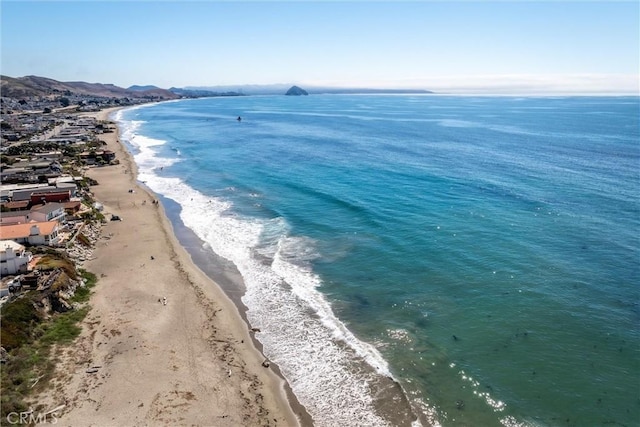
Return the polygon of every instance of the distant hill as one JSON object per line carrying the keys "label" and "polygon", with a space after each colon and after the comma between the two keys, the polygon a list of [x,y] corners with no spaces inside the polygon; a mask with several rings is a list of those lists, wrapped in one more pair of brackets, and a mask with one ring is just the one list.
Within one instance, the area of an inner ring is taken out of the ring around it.
{"label": "distant hill", "polygon": [[172,87],[168,90],[173,93],[182,97],[192,98],[199,97],[207,97],[230,96],[241,96],[242,94],[237,92],[231,91],[227,91],[223,92],[199,89],[188,89]]}
{"label": "distant hill", "polygon": [[133,85],[129,87],[128,86],[127,90],[138,91],[143,91],[160,89],[159,87],[152,85],[147,85],[143,86],[137,85]]}
{"label": "distant hill", "polygon": [[171,99],[179,98],[179,96],[167,90],[158,88],[139,90],[132,90],[119,87],[112,84],[91,83],[83,82],[62,82],[43,77],[35,76],[28,76],[16,78],[5,76],[0,76],[0,92],[2,97],[18,98],[34,96],[65,95],[78,95],[102,97],[117,98],[142,98]]}
{"label": "distant hill", "polygon": [[228,85],[206,86],[188,86],[184,88],[184,90],[193,91],[202,91],[218,93],[233,92],[245,95],[267,95],[276,94],[280,95],[286,92],[291,86],[291,84],[273,84],[265,85],[245,84],[243,85]]}
{"label": "distant hill", "polygon": [[297,96],[308,95],[307,91],[299,87],[294,85],[285,93],[285,95],[290,96]]}
{"label": "distant hill", "polygon": [[[0,92],[2,97],[18,98],[57,95],[61,96],[76,95],[116,98],[132,98],[175,99],[183,97],[256,95],[282,95],[292,88],[291,84],[249,85],[193,87],[162,89],[152,85],[134,85],[126,89],[110,84],[79,82],[61,82],[48,78],[36,76],[28,76],[16,78],[5,76],[0,76]],[[394,89],[315,87],[306,87],[305,91],[311,94],[428,94],[433,92],[420,89]]]}

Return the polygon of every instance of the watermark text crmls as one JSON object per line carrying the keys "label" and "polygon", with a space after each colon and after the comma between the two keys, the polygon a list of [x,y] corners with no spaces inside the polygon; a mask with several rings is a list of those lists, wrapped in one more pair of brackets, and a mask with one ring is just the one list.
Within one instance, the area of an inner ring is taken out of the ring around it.
{"label": "watermark text crmls", "polygon": [[21,425],[44,424],[57,424],[59,415],[55,412],[39,413],[37,414],[32,411],[27,411],[23,412],[11,412],[7,414],[6,419],[9,424],[14,425]]}

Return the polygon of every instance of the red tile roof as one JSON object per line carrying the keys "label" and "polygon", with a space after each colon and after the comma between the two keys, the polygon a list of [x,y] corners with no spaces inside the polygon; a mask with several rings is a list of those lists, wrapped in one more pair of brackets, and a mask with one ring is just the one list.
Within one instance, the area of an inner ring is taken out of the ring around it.
{"label": "red tile roof", "polygon": [[58,228],[58,221],[51,221],[47,222],[34,222],[23,224],[16,224],[0,225],[0,239],[5,240],[10,240],[29,237],[31,233],[31,227],[38,226],[41,235],[45,235],[46,236],[51,234]]}

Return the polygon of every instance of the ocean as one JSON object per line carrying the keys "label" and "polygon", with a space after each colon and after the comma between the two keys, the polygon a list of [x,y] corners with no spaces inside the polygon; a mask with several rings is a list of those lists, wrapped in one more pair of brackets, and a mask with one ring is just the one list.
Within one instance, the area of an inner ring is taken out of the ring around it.
{"label": "ocean", "polygon": [[140,181],[158,194],[183,243],[205,271],[234,270],[243,280],[229,280],[224,289],[247,309],[246,315],[267,358],[278,365],[296,396],[319,426],[441,425],[446,426],[631,426],[640,423],[640,106],[639,97],[491,97],[420,95],[316,95],[308,96],[254,96],[207,98],[158,103],[119,111],[116,116],[123,140],[136,159]]}

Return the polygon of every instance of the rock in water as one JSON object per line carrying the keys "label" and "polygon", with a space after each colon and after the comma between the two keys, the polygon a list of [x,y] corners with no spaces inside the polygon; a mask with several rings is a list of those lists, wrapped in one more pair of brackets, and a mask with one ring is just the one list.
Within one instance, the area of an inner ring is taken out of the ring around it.
{"label": "rock in water", "polygon": [[299,87],[294,85],[287,91],[285,95],[292,96],[308,95],[308,92],[303,89]]}

